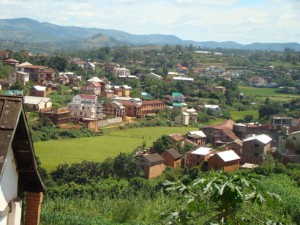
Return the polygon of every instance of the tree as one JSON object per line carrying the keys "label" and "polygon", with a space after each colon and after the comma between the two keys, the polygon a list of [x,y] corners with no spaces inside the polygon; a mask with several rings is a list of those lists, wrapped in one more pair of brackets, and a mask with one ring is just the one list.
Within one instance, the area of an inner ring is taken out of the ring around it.
{"label": "tree", "polygon": [[170,137],[166,135],[162,135],[153,145],[152,149],[154,153],[161,153],[167,150],[172,147],[171,137],[170,139]]}
{"label": "tree", "polygon": [[277,102],[271,101],[266,99],[266,104],[263,105],[259,107],[259,119],[263,119],[261,120],[267,119],[272,115],[279,114],[281,111],[281,104]]}
{"label": "tree", "polygon": [[138,169],[134,160],[134,157],[131,155],[127,155],[124,153],[120,153],[114,160],[112,166],[114,175],[115,175],[117,179],[126,178],[124,179],[129,179],[137,175],[138,173]]}
{"label": "tree", "polygon": [[[188,224],[188,221],[199,217],[204,216],[206,220],[204,224],[218,223],[223,224],[247,224],[251,221],[258,223],[265,223],[251,213],[244,210],[243,205],[247,203],[261,203],[265,202],[267,198],[275,197],[279,198],[277,195],[269,193],[264,193],[264,195],[260,192],[251,178],[235,174],[229,174],[222,172],[217,173],[211,173],[206,177],[197,179],[190,185],[185,185],[179,182],[172,182],[166,181],[167,190],[172,192],[177,191],[182,199],[183,203],[178,211],[164,214],[166,222],[171,221],[179,222],[182,224]],[[242,212],[243,218],[241,215]]]}

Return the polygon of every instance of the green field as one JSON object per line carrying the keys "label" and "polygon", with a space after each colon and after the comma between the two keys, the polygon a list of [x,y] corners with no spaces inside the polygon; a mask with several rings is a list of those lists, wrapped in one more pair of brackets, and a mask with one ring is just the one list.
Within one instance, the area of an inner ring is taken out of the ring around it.
{"label": "green field", "polygon": [[193,130],[197,130],[197,128],[183,127],[150,127],[146,128],[139,128],[114,131],[99,137],[95,137],[72,139],[55,140],[44,142],[38,142],[34,143],[35,151],[41,162],[43,167],[49,171],[53,170],[58,164],[65,163],[70,164],[83,161],[81,160],[95,161],[100,162],[110,157],[114,157],[121,152],[127,153],[131,152],[145,141],[148,146],[152,146],[153,141],[162,135],[165,134],[179,133],[184,134],[189,131]]}
{"label": "green field", "polygon": [[256,110],[252,110],[240,111],[233,110],[229,112],[231,113],[230,114],[233,120],[235,121],[240,119],[244,119],[244,116],[247,115],[252,115],[256,118],[258,118],[259,114],[258,116],[258,111]]}
{"label": "green field", "polygon": [[260,97],[263,99],[266,97],[268,97],[273,100],[282,101],[286,101],[291,100],[294,98],[300,98],[300,95],[290,94],[275,93],[276,88],[261,88],[245,86],[239,86],[239,88],[240,92],[247,96],[247,95],[252,96]]}

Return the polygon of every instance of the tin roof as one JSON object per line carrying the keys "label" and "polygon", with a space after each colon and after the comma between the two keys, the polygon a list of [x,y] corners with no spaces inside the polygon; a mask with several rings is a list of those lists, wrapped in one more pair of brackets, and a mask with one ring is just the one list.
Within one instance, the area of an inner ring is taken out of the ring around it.
{"label": "tin roof", "polygon": [[193,151],[191,151],[191,154],[202,155],[206,155],[212,153],[213,148],[212,150],[212,148],[205,147],[201,147]]}
{"label": "tin roof", "polygon": [[46,87],[37,85],[32,87],[34,87],[34,89],[36,89],[38,91],[45,91],[46,89]]}
{"label": "tin roof", "polygon": [[262,135],[254,135],[247,138],[242,141],[244,142],[256,140],[264,144],[267,144],[272,141],[272,138],[264,134],[260,134]]}
{"label": "tin roof", "polygon": [[202,132],[204,131],[199,131],[201,130],[197,131],[190,131],[187,133],[188,137],[197,138],[204,138],[207,136]]}
{"label": "tin roof", "polygon": [[237,160],[241,158],[232,150],[226,150],[228,151],[224,151],[216,153],[216,155],[217,155],[225,162],[227,162]]}
{"label": "tin roof", "polygon": [[31,104],[35,105],[40,103],[41,101],[48,102],[52,100],[50,98],[42,97],[28,96],[24,96],[24,104]]}
{"label": "tin roof", "polygon": [[19,184],[19,190],[29,191],[34,192],[41,192],[45,190],[45,187],[43,183],[37,168],[37,165],[33,146],[32,141],[27,123],[27,121],[22,102],[24,100],[20,97],[12,96],[0,96],[0,179],[5,169],[6,157],[8,153],[9,149],[12,149],[16,163],[17,167]]}
{"label": "tin roof", "polygon": [[86,81],[91,82],[102,82],[102,80],[97,77],[94,77],[92,78]]}

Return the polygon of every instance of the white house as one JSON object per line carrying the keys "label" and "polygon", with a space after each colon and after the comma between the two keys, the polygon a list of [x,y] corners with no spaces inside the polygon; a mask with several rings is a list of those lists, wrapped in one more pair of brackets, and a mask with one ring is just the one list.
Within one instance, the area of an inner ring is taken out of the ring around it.
{"label": "white house", "polygon": [[49,98],[44,97],[28,96],[24,96],[24,105],[27,110],[32,111],[44,111],[51,110],[52,106],[52,100]]}
{"label": "white house", "polygon": [[83,118],[96,119],[98,118],[99,111],[98,111],[100,106],[97,102],[97,96],[95,95],[80,94],[75,96],[74,96],[71,103],[68,103],[67,107],[70,112],[71,117],[72,117],[79,120]]}
{"label": "white house", "polygon": [[[25,114],[22,103],[22,98],[13,96],[0,96],[0,180],[0,224],[3,225],[39,224],[39,219],[42,200],[45,187],[39,174],[38,170],[32,142]],[[26,207],[22,202],[26,201]]]}

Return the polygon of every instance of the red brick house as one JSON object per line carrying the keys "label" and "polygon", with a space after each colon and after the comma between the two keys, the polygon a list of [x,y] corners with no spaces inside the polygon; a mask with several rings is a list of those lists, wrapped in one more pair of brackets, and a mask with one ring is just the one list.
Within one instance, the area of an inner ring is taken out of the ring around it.
{"label": "red brick house", "polygon": [[114,92],[111,90],[105,90],[101,92],[101,96],[109,98],[114,98]]}
{"label": "red brick house", "polygon": [[160,154],[164,159],[167,166],[169,166],[173,168],[174,169],[180,168],[181,166],[182,156],[176,149],[172,148],[171,148]]}
{"label": "red brick house", "polygon": [[227,150],[225,151],[219,152],[215,154],[208,159],[208,169],[211,170],[223,170],[227,172],[232,172],[239,169],[240,163],[240,157],[232,150]]}
{"label": "red brick house", "polygon": [[37,85],[35,87],[34,85],[31,89],[30,87],[30,96],[42,97],[46,97],[46,87]]}
{"label": "red brick house", "polygon": [[100,95],[101,91],[101,87],[100,83],[96,82],[88,82],[86,86],[86,90],[89,92],[91,92],[91,93],[96,95]]}
{"label": "red brick house", "polygon": [[263,163],[266,154],[270,151],[272,138],[264,134],[260,134],[262,135],[253,135],[243,140],[243,147],[241,157],[241,161],[244,163],[260,164]]}
{"label": "red brick house", "polygon": [[118,100],[118,102],[122,104],[125,108],[125,115],[131,117],[142,117],[143,113],[142,115],[142,109],[141,111],[142,106],[139,104],[134,102],[121,100]]}
{"label": "red brick house", "polygon": [[235,141],[238,138],[233,131],[233,122],[230,118],[230,120],[228,120],[224,123],[220,125],[212,126],[207,126],[203,128],[202,129],[202,130],[207,137],[207,143],[209,143],[213,145],[215,147],[223,145],[226,143]]}
{"label": "red brick house", "polygon": [[114,101],[109,103],[104,103],[103,106],[103,113],[107,115],[107,116],[122,117],[122,119],[125,115],[125,108],[121,103]]}
{"label": "red brick house", "polygon": [[243,143],[240,139],[236,139],[235,141],[224,144],[226,145],[221,146],[221,149],[222,151],[227,150],[233,150],[237,155],[241,156],[241,152],[243,147]]}
{"label": "red brick house", "polygon": [[0,96],[0,180],[0,220],[1,224],[16,224],[35,225],[39,224],[41,205],[45,188],[38,170],[33,145],[29,131],[25,114],[22,103],[22,98],[13,96]]}
{"label": "red brick house", "polygon": [[141,110],[143,115],[152,114],[156,112],[156,111],[163,110],[165,107],[165,103],[161,101],[155,100],[151,100],[153,101],[142,101],[142,108]]}
{"label": "red brick house", "polygon": [[[212,148],[206,147],[200,147],[197,149],[186,152],[185,157],[185,166],[192,167],[201,165],[203,163],[203,164],[207,164],[208,160],[215,152],[216,151]],[[208,165],[202,165],[202,166],[206,167]]]}
{"label": "red brick house", "polygon": [[55,124],[67,123],[68,122],[71,120],[70,113],[70,111],[65,107],[66,108],[62,108],[58,109],[39,113],[40,117],[46,116],[51,119],[51,121]]}
{"label": "red brick house", "polygon": [[55,73],[53,69],[42,66],[36,66],[31,64],[27,62],[26,62],[16,66],[16,72],[24,72],[29,74],[29,80],[42,85],[46,83],[48,81],[54,81],[55,79]]}
{"label": "red brick house", "polygon": [[140,159],[137,160],[137,165],[139,165],[144,172],[145,178],[148,179],[154,178],[160,176],[166,168],[165,162],[163,157],[157,153],[153,153],[155,154],[146,154],[142,155]]}
{"label": "red brick house", "polygon": [[206,144],[206,135],[202,132],[204,131],[191,131],[186,134],[187,138],[197,145],[198,146],[202,146]]}
{"label": "red brick house", "polygon": [[176,133],[174,134],[169,134],[169,136],[171,139],[171,141],[174,146],[177,145],[183,147],[185,143],[185,137],[183,135]]}

